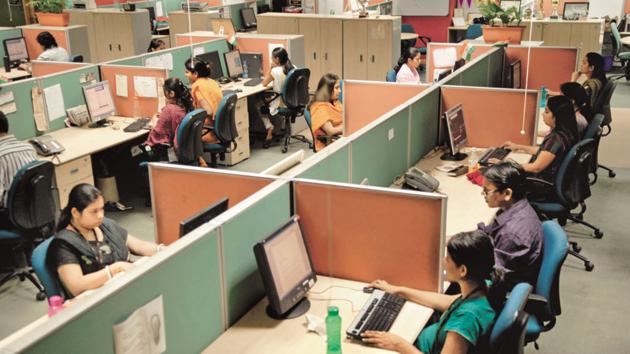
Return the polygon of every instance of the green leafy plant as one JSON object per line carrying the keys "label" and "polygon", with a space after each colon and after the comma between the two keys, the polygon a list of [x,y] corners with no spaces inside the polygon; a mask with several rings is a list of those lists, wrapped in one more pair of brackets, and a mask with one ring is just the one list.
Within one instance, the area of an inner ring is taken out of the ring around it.
{"label": "green leafy plant", "polygon": [[36,12],[49,13],[62,13],[66,5],[66,0],[33,0],[29,3],[33,5]]}
{"label": "green leafy plant", "polygon": [[518,26],[521,21],[521,15],[520,10],[515,7],[512,7],[504,11],[495,1],[491,0],[486,0],[481,3],[478,7],[479,10],[490,25],[494,26],[509,25]]}

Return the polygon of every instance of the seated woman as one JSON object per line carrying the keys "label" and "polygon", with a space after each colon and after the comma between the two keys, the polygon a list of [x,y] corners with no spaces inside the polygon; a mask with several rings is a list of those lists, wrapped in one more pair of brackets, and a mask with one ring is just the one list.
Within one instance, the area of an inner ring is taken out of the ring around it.
{"label": "seated woman", "polygon": [[48,253],[50,267],[56,270],[67,295],[71,297],[75,297],[87,290],[98,288],[104,284],[115,275],[128,269],[133,265],[129,261],[129,253],[141,256],[152,256],[164,246],[135,238],[113,220],[104,217],[104,199],[99,190],[94,186],[87,184],[80,184],[71,189],[67,206],[62,211],[55,236]]}
{"label": "seated woman", "polygon": [[607,82],[607,78],[603,69],[604,65],[604,58],[599,54],[594,52],[590,52],[586,54],[581,63],[580,69],[578,72],[574,72],[572,76],[571,81],[579,83],[584,87],[589,98],[591,107],[594,107],[600,91]]}
{"label": "seated woman", "polygon": [[[550,132],[543,140],[540,146],[529,146],[516,144],[510,141],[504,142],[504,147],[517,152],[524,152],[533,155],[532,159],[527,163],[521,165],[524,171],[536,175],[540,178],[553,183],[556,174],[567,152],[578,140],[577,124],[572,102],[566,96],[554,96],[549,98],[543,115],[544,123],[551,128]],[[498,162],[496,161],[489,161],[492,163]]]}
{"label": "seated woman", "polygon": [[495,318],[495,309],[501,306],[500,301],[502,293],[498,287],[501,281],[497,278],[493,280],[493,288],[488,288],[485,280],[498,275],[494,270],[494,251],[491,238],[482,231],[477,230],[454,235],[447,243],[447,253],[443,261],[445,272],[445,280],[459,283],[462,295],[447,295],[392,285],[383,280],[374,281],[371,286],[402,296],[408,300],[434,309],[443,313],[438,323],[433,324],[423,329],[414,345],[397,335],[390,332],[365,331],[363,341],[384,349],[395,351],[399,353],[416,353],[435,354],[440,353],[463,354],[473,352],[481,352]]}
{"label": "seated woman", "polygon": [[594,114],[590,103],[590,99],[584,87],[575,82],[568,82],[562,84],[560,89],[563,95],[570,99],[572,101],[576,117],[577,127],[580,138],[588,125],[593,120]]}
{"label": "seated woman", "polygon": [[[71,60],[69,55],[65,48],[59,47],[55,39],[50,32],[46,31],[39,33],[36,39],[38,43],[44,51],[34,60],[45,61],[49,61],[68,62]],[[31,68],[30,63],[24,63],[19,65],[19,68],[30,72]]]}
{"label": "seated woman", "polygon": [[[272,62],[269,70],[263,79],[262,85],[266,86],[273,82],[273,91],[277,94],[281,94],[286,78],[290,71],[296,67],[291,62],[285,49],[281,47],[277,47],[272,52]],[[269,117],[263,114],[261,118],[267,132],[263,147],[267,149],[270,145],[273,138],[273,130],[274,128]],[[269,103],[269,116],[276,116],[282,103],[282,99],[279,95]]]}
{"label": "seated woman", "polygon": [[421,62],[421,57],[420,53],[418,49],[414,47],[409,47],[404,51],[399,59],[397,65],[393,68],[396,72],[396,82],[401,83],[410,83],[419,84],[421,83],[420,76],[418,72]]}
{"label": "seated woman", "polygon": [[329,136],[340,135],[343,130],[343,126],[342,107],[338,99],[340,91],[340,85],[339,76],[330,73],[323,75],[318,84],[317,90],[308,108],[311,114],[311,128],[315,137],[314,143],[317,152],[326,146],[326,143],[317,138],[319,136]]}
{"label": "seated woman", "polygon": [[147,52],[154,52],[166,49],[166,44],[163,40],[154,38],[154,39],[151,40]]}

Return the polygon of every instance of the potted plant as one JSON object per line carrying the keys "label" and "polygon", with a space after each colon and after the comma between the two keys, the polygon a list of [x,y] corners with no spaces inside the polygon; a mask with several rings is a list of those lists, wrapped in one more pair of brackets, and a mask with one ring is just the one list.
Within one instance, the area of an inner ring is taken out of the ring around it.
{"label": "potted plant", "polygon": [[525,26],[520,26],[521,18],[520,8],[512,7],[505,10],[498,5],[494,0],[485,0],[478,7],[483,16],[489,24],[482,27],[484,40],[489,43],[501,41],[506,41],[513,44],[520,44]]}
{"label": "potted plant", "polygon": [[29,3],[33,5],[38,22],[40,25],[51,26],[67,26],[69,22],[69,12],[63,12],[66,5],[66,0],[33,0]]}

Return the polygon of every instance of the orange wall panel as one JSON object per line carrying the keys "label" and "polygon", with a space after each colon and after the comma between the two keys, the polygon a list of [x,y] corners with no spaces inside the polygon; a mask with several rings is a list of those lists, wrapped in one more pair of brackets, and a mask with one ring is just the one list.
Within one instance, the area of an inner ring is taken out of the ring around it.
{"label": "orange wall panel", "polygon": [[288,47],[289,40],[285,39],[273,39],[251,38],[247,38],[237,37],[237,49],[241,52],[262,53],[262,59],[263,63],[262,67],[263,73],[267,73],[269,69],[270,61],[268,45],[270,43],[278,44],[282,44],[286,50]]}
{"label": "orange wall panel", "polygon": [[[101,65],[100,68],[102,80],[108,80],[118,116],[133,117],[151,117],[158,112],[158,97],[138,97],[135,95],[134,82],[134,76],[142,76],[165,80],[168,78],[168,70],[164,69],[140,67],[105,65]],[[116,75],[123,75],[127,76],[127,89],[128,97],[124,97],[116,95]],[[157,90],[163,90],[158,80],[157,86]]]}
{"label": "orange wall panel", "polygon": [[29,28],[22,28],[22,32],[26,42],[29,58],[32,60],[36,59],[44,50],[40,44],[38,43],[36,39],[39,33],[47,31],[50,32],[57,42],[58,46],[68,50],[68,44],[66,38],[66,32],[62,30],[49,30]]}
{"label": "orange wall panel", "polygon": [[570,81],[571,75],[576,69],[577,53],[577,49],[567,48],[562,48],[534,47],[530,48],[520,47],[506,47],[506,55],[510,63],[518,59],[521,61],[521,87],[525,89],[525,83],[527,83],[527,88],[536,90],[540,89],[543,84],[547,88],[554,91],[559,91],[561,84],[565,82]]}

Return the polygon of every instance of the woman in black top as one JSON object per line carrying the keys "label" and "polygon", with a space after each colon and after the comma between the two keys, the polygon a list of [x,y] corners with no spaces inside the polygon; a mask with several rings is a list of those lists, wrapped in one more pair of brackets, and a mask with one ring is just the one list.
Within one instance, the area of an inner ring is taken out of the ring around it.
{"label": "woman in black top", "polygon": [[508,140],[503,146],[514,151],[527,153],[534,155],[529,163],[522,164],[523,170],[536,175],[540,178],[548,181],[553,182],[559,167],[567,152],[574,144],[578,142],[578,136],[576,118],[573,104],[570,99],[564,96],[555,96],[549,98],[543,117],[545,124],[551,128],[550,132],[543,140],[539,146],[534,146],[518,145]]}
{"label": "woman in black top", "polygon": [[48,257],[51,268],[56,270],[69,298],[76,296],[87,290],[100,287],[115,275],[128,269],[132,265],[129,261],[129,252],[142,256],[153,256],[162,246],[135,238],[113,220],[104,217],[104,200],[99,190],[90,184],[80,184],[71,189],[68,204],[62,212],[55,237],[49,250]]}

